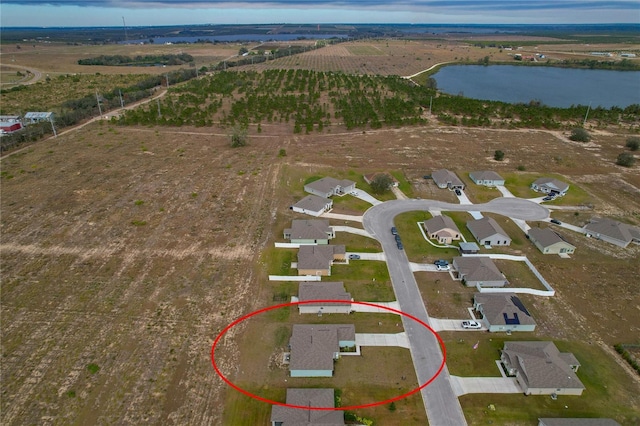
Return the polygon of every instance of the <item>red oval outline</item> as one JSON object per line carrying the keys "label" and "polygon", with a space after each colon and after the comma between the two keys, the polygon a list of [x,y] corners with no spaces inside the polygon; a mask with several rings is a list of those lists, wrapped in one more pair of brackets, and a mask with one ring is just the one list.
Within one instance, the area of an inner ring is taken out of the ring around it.
{"label": "red oval outline", "polygon": [[382,401],[372,403],[341,407],[314,407],[293,405],[267,399],[247,391],[234,384],[220,371],[215,361],[215,352],[216,346],[229,329],[250,318],[261,313],[281,308],[303,304],[320,303],[336,303],[345,304],[344,300],[322,299],[314,300],[291,302],[267,307],[256,311],[251,312],[235,320],[224,328],[218,335],[214,341],[211,350],[211,359],[213,367],[215,371],[225,383],[245,395],[257,400],[271,404],[297,409],[331,411],[340,411],[353,410],[378,406],[386,404],[406,398],[420,391],[431,383],[440,375],[446,364],[446,349],[443,341],[439,334],[426,323],[410,314],[404,312],[393,308],[368,302],[351,301],[351,303],[380,308],[404,316],[413,320],[426,328],[435,335],[440,345],[443,356],[442,361],[434,376],[423,384],[404,394]]}

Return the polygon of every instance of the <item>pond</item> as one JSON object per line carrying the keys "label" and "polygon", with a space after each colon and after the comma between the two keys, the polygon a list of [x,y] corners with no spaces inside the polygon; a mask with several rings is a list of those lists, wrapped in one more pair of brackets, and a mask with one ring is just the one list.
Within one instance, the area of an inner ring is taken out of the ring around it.
{"label": "pond", "polygon": [[590,105],[594,108],[600,106],[606,108],[617,106],[623,108],[633,104],[640,104],[640,71],[620,71],[561,68],[541,66],[490,65],[456,65],[444,67],[433,75],[439,91],[454,95],[461,95],[469,98],[500,101],[510,103],[528,103],[534,100],[548,106],[565,108],[574,105]]}

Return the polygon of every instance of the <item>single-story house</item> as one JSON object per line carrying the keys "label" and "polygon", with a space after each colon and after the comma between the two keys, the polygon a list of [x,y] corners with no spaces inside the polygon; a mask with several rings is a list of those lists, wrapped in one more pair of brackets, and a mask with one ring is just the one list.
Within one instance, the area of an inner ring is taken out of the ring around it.
{"label": "single-story house", "polygon": [[483,218],[467,222],[466,226],[481,245],[488,246],[509,246],[511,242],[511,239],[499,224],[492,217],[483,217]]}
{"label": "single-story house", "polygon": [[343,282],[300,282],[298,292],[298,302],[304,302],[318,300],[339,300],[343,303],[316,302],[312,303],[302,303],[297,305],[300,314],[311,314],[340,313],[349,314],[351,311],[351,305],[352,299],[351,294],[346,292]]}
{"label": "single-story house", "polygon": [[474,309],[482,315],[482,321],[488,329],[489,332],[535,331],[536,323],[518,296],[514,293],[476,293],[474,296]]}
{"label": "single-story house", "polygon": [[391,186],[394,187],[398,187],[399,183],[395,177],[389,173],[373,173],[369,174],[363,175],[363,177],[366,183],[369,184],[379,175],[386,175],[390,177],[392,181]]}
{"label": "single-story house", "polygon": [[271,426],[344,426],[344,412],[340,410],[314,410],[313,408],[331,408],[335,407],[335,397],[333,389],[323,388],[291,388],[286,390],[286,404],[301,407],[309,407],[309,409],[294,408],[280,405],[272,405]]}
{"label": "single-story house", "polygon": [[330,177],[325,177],[305,185],[304,190],[312,194],[326,198],[328,198],[334,195],[342,195],[347,194],[355,190],[356,183],[346,179],[340,180]]}
{"label": "single-story house", "polygon": [[624,248],[626,247],[632,242],[636,244],[640,244],[640,228],[610,219],[606,218],[593,218],[590,223],[584,226],[586,232],[586,236],[596,238]]}
{"label": "single-story house", "polygon": [[24,123],[28,125],[28,124],[39,123],[37,122],[47,121],[51,122],[54,118],[54,112],[27,112],[24,116]]}
{"label": "single-story house", "polygon": [[432,178],[438,187],[443,189],[447,188],[450,190],[456,190],[454,189],[464,190],[465,186],[464,184],[456,174],[446,169],[443,169],[434,171],[431,175]]}
{"label": "single-story house", "polygon": [[292,220],[292,227],[284,230],[284,239],[290,240],[291,243],[304,244],[328,244],[330,239],[335,238],[335,233],[328,220],[324,219],[316,219],[312,220]]}
{"label": "single-story house", "polygon": [[0,132],[4,134],[12,133],[16,131],[21,130],[23,127],[20,116],[15,115],[0,115]]}
{"label": "single-story house", "polygon": [[461,254],[478,254],[480,250],[479,246],[476,243],[472,242],[460,242],[459,245],[459,250]]}
{"label": "single-story house", "polygon": [[476,184],[485,186],[492,187],[505,184],[505,179],[497,173],[493,171],[474,171],[469,174],[470,179]]}
{"label": "single-story house", "polygon": [[528,232],[529,240],[544,254],[570,254],[574,253],[576,247],[568,242],[559,234],[548,228],[531,228]]}
{"label": "single-story house", "polygon": [[332,210],[333,201],[327,198],[314,195],[308,195],[290,207],[290,209],[296,212],[302,213],[317,217],[328,211]]}
{"label": "single-story house", "polygon": [[449,216],[440,215],[424,221],[423,225],[429,238],[431,239],[435,239],[441,244],[451,244],[453,240],[461,240],[461,233],[454,222]]}
{"label": "single-story house", "polygon": [[481,256],[459,256],[453,258],[452,264],[457,273],[458,278],[467,286],[494,287],[503,287],[508,284],[508,280],[499,270],[493,261],[489,257]]}
{"label": "single-story house", "polygon": [[531,188],[535,191],[556,196],[560,195],[565,195],[569,188],[569,184],[565,183],[554,178],[543,177],[536,180],[531,184]]}
{"label": "single-story house", "polygon": [[618,422],[612,419],[608,418],[539,418],[538,421],[539,421],[538,426],[621,426]]}
{"label": "single-story house", "polygon": [[510,341],[505,343],[501,355],[501,361],[508,375],[514,376],[526,395],[581,395],[585,387],[579,379],[576,374],[580,364],[572,353],[561,353],[552,341]]}
{"label": "single-story house", "polygon": [[309,275],[328,276],[331,272],[331,266],[334,261],[346,261],[346,251],[344,245],[300,245],[298,253],[298,261],[297,263],[298,275]]}
{"label": "single-story house", "polygon": [[333,377],[334,361],[340,358],[340,349],[355,347],[355,326],[351,324],[294,324],[290,344],[290,359],[289,368],[291,377]]}

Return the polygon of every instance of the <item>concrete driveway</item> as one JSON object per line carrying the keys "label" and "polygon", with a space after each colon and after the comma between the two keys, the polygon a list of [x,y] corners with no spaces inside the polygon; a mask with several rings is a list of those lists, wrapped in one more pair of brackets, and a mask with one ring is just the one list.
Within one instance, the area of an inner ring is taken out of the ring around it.
{"label": "concrete driveway", "polygon": [[[353,252],[347,252],[346,255],[348,260],[351,261],[364,260],[368,260],[385,261],[386,259],[384,252],[375,253]],[[349,254],[355,254],[360,256],[360,259],[349,259]]]}
{"label": "concrete driveway", "polygon": [[403,331],[402,333],[391,334],[373,333],[356,333],[356,346],[387,346],[409,348],[409,343],[406,335]]}
{"label": "concrete driveway", "polygon": [[367,231],[361,228],[357,228],[349,226],[338,226],[332,225],[332,228],[337,232],[345,232],[363,236],[370,238],[373,238]]}
{"label": "concrete driveway", "polygon": [[451,376],[451,380],[454,391],[457,396],[476,393],[495,394],[524,393],[516,381],[515,377],[467,377]]}
{"label": "concrete driveway", "polygon": [[383,203],[368,193],[360,189],[356,189],[349,193],[356,197],[373,205],[377,205]]}
{"label": "concrete driveway", "polygon": [[[381,308],[367,305],[357,304],[353,303],[351,309],[355,312],[380,313],[389,313],[393,314],[394,312]],[[391,308],[399,311],[399,306],[398,302],[394,301],[392,302],[367,302],[374,304]]]}
{"label": "concrete driveway", "polygon": [[443,331],[464,331],[468,332],[473,331],[487,331],[487,328],[483,325],[481,329],[464,329],[461,324],[463,320],[470,320],[470,318],[458,319],[446,319],[430,318],[430,325],[434,331],[438,332]]}

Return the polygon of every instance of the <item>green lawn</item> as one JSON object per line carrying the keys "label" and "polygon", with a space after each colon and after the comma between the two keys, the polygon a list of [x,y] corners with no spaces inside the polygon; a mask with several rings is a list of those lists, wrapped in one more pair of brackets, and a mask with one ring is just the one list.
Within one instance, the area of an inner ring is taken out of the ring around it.
{"label": "green lawn", "polygon": [[262,257],[262,261],[266,264],[268,273],[272,275],[297,275],[297,270],[292,268],[291,267],[291,262],[297,262],[297,249],[292,249],[269,247],[264,250]]}
{"label": "green lawn", "polygon": [[333,245],[345,245],[347,252],[363,252],[374,253],[383,251],[378,241],[372,238],[346,232],[336,232],[336,238],[332,239],[330,243]]}
{"label": "green lawn", "polygon": [[359,301],[368,301],[372,302],[391,301],[395,300],[395,295],[391,283],[386,263],[382,261],[371,261],[359,260],[357,261],[351,261],[349,265],[334,265],[332,268],[332,275],[322,279],[326,281],[340,281],[344,282],[346,290],[351,293],[354,300]]}
{"label": "green lawn", "polygon": [[[578,376],[586,388],[582,396],[559,396],[555,402],[548,396],[526,396],[522,394],[491,395],[487,394],[470,394],[460,398],[466,418],[470,425],[500,424],[537,425],[537,417],[612,417],[624,425],[638,424],[640,415],[636,407],[629,407],[629,396],[636,392],[633,380],[598,346],[580,342],[556,341],[556,345],[560,351],[573,353],[581,363]],[[484,333],[449,333],[441,333],[447,350],[447,364],[451,374],[462,376],[486,376],[499,377],[500,374],[495,362],[499,357],[499,351],[507,340],[544,340],[534,334],[522,333],[507,338],[503,335]],[[473,345],[479,341],[477,350],[473,350]],[[494,405],[495,411],[489,408],[490,404]],[[613,382],[610,377],[617,377]]]}
{"label": "green lawn", "polygon": [[537,173],[507,173],[502,175],[505,179],[505,186],[516,196],[522,198],[536,198],[544,195],[544,194],[536,192],[530,188],[531,184],[537,179],[541,177],[552,177],[557,179],[570,185],[566,195],[555,200],[547,203],[553,205],[578,205],[589,204],[593,202],[592,198],[586,191],[566,177],[561,175],[550,173],[539,174]]}

